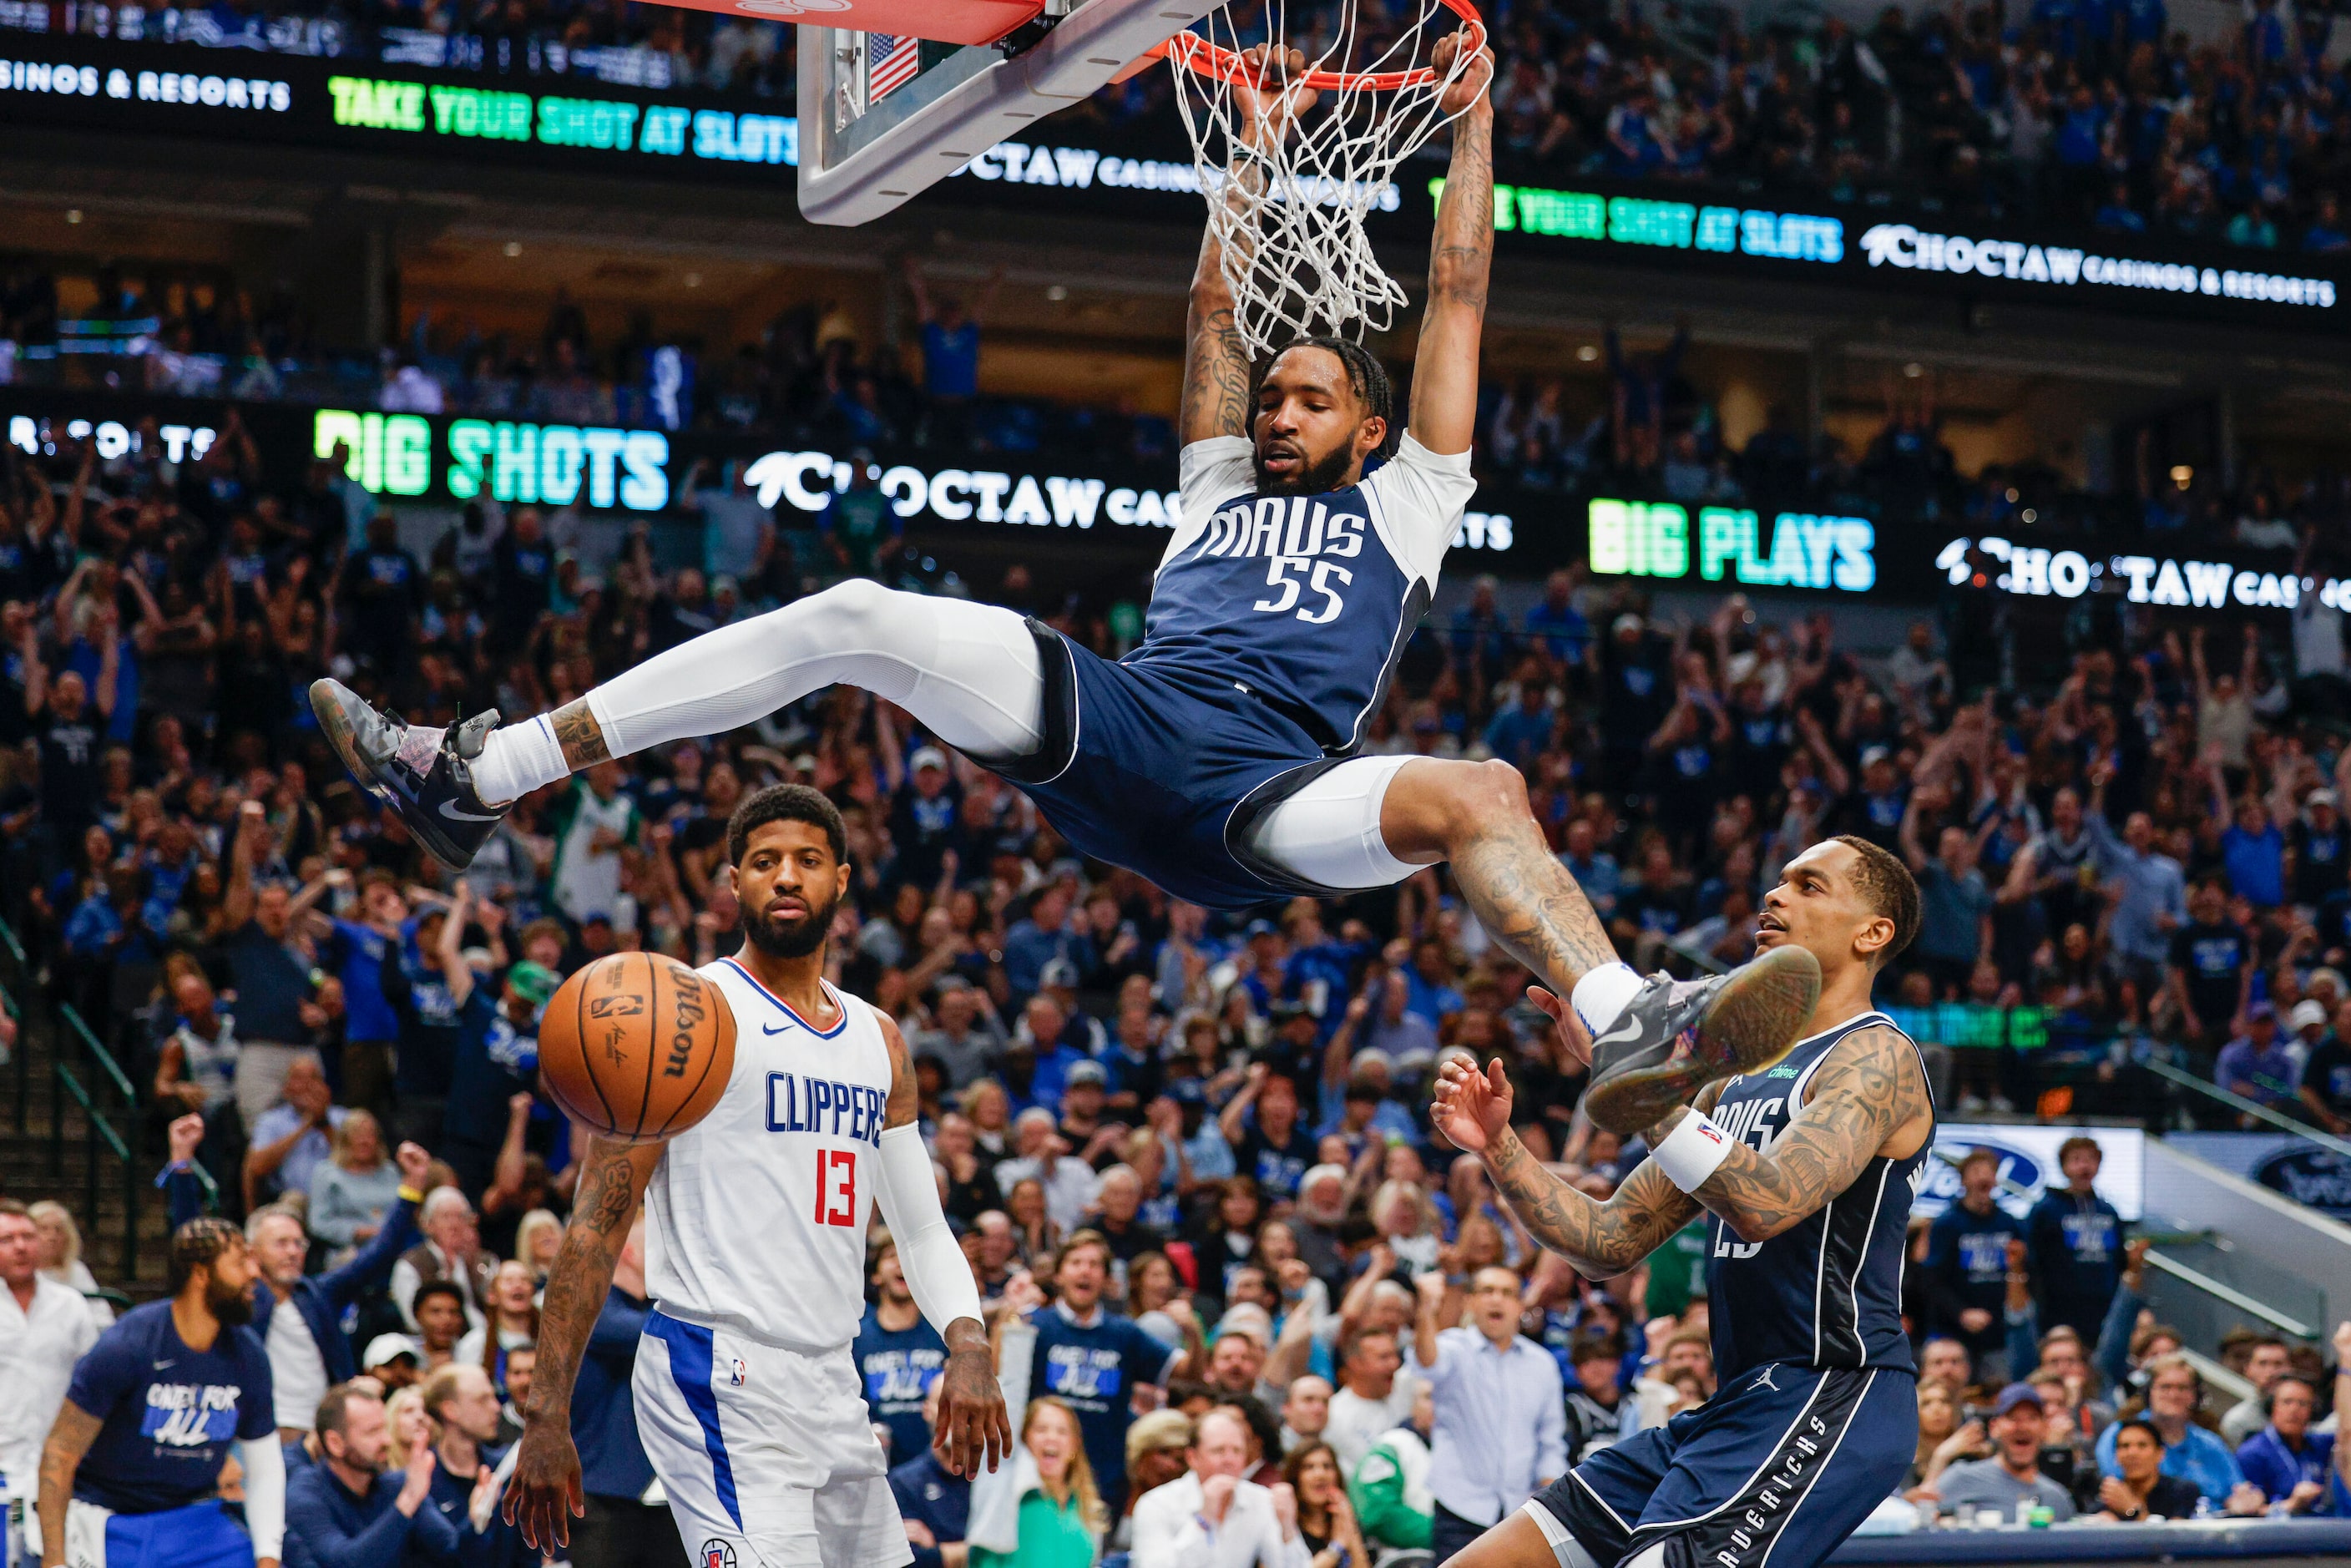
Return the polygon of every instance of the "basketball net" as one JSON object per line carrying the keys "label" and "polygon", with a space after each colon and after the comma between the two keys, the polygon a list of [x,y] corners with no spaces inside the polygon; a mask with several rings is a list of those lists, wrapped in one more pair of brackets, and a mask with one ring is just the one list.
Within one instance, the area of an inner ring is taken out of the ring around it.
{"label": "basketball net", "polygon": [[[1438,107],[1447,88],[1472,68],[1485,33],[1468,0],[1400,0],[1392,23],[1379,19],[1379,0],[1364,0],[1375,13],[1370,24],[1359,16],[1358,0],[1262,0],[1262,18],[1234,17],[1246,0],[1207,14],[1197,30],[1177,34],[1161,48],[1175,72],[1176,102],[1190,141],[1238,333],[1259,360],[1295,337],[1386,331],[1408,295],[1380,266],[1364,229],[1368,214],[1404,194],[1390,195],[1396,166],[1454,119]],[[1285,93],[1279,81],[1266,81],[1262,119],[1235,94],[1236,84],[1256,85],[1256,74],[1241,51],[1261,41],[1272,61],[1301,50],[1308,68]],[[1446,70],[1434,68],[1433,50],[1447,30],[1436,26],[1447,11],[1465,20],[1463,43]],[[1301,112],[1290,112],[1306,89],[1316,96]]]}

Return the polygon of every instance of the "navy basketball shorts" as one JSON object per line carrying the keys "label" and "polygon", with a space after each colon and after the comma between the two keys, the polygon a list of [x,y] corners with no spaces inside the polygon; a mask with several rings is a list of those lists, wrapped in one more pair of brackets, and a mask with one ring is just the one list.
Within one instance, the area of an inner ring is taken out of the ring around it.
{"label": "navy basketball shorts", "polygon": [[1705,1405],[1594,1455],[1532,1499],[1527,1508],[1544,1510],[1604,1568],[1661,1545],[1665,1568],[1814,1568],[1900,1486],[1917,1449],[1916,1377],[1899,1369],[1818,1369],[1772,1363],[1741,1373]]}
{"label": "navy basketball shorts", "polygon": [[1035,754],[1014,759],[974,758],[1029,792],[1053,825],[1081,853],[1141,873],[1174,897],[1217,908],[1238,908],[1299,894],[1327,897],[1333,893],[1286,873],[1247,849],[1247,831],[1263,813],[1343,758],[1332,758],[1299,722],[1246,692],[1195,672],[1109,662],[1031,621],[1038,636],[1046,687],[1043,706],[1046,740]]}

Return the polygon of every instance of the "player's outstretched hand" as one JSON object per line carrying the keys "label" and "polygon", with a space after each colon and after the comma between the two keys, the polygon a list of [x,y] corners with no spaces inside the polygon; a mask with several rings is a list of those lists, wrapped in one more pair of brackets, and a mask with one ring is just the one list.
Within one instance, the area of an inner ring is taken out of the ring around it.
{"label": "player's outstretched hand", "polygon": [[569,1544],[569,1519],[585,1515],[580,1462],[566,1423],[527,1419],[517,1460],[504,1494],[502,1511],[505,1521],[518,1528],[528,1546],[545,1552]]}
{"label": "player's outstretched hand", "polygon": [[950,1351],[940,1382],[940,1396],[934,1447],[940,1462],[954,1475],[976,1476],[982,1465],[992,1473],[1013,1447],[1008,1416],[987,1342],[974,1330],[972,1336],[958,1343]]}
{"label": "player's outstretched hand", "polygon": [[1455,1146],[1468,1153],[1483,1154],[1509,1125],[1512,1101],[1512,1090],[1498,1056],[1483,1075],[1457,1058],[1443,1064],[1435,1091],[1433,1118],[1437,1126]]}

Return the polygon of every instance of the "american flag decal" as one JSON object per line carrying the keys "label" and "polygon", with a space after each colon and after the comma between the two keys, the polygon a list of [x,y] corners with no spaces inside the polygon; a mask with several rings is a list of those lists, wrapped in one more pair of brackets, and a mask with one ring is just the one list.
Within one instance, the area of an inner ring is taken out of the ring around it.
{"label": "american flag decal", "polygon": [[868,35],[869,102],[877,101],[911,79],[918,73],[920,40],[913,37],[875,33]]}

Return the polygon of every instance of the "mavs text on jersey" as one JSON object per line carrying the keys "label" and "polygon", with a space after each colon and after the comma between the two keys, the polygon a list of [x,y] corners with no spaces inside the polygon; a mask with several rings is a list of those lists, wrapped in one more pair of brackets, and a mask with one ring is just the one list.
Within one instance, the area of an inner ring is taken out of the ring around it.
{"label": "mavs text on jersey", "polygon": [[1114,664],[1042,628],[1046,742],[1033,756],[986,764],[1027,789],[1059,829],[1087,852],[1142,873],[1175,896],[1217,907],[1238,907],[1292,894],[1326,894],[1250,851],[1248,832],[1257,819],[1328,768],[1353,756],[1384,696],[1404,646],[1433,595],[1443,559],[1474,490],[1469,454],[1433,454],[1406,434],[1395,455],[1351,486],[1319,496],[1259,497],[1249,439],[1218,436],[1189,444],[1181,454],[1183,519],[1157,570],[1142,645]]}

